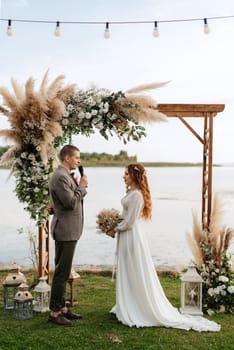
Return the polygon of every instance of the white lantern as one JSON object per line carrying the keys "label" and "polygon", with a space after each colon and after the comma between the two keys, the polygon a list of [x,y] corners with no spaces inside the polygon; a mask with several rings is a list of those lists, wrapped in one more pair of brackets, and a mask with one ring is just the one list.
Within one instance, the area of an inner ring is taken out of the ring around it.
{"label": "white lantern", "polygon": [[39,278],[39,282],[34,289],[34,295],[33,310],[37,312],[46,312],[50,310],[49,307],[50,298],[51,288],[47,283],[47,277],[45,276],[43,276]]}
{"label": "white lantern", "polygon": [[180,311],[182,314],[199,315],[203,315],[202,308],[202,283],[203,281],[201,277],[197,272],[195,266],[189,266],[188,270],[184,273],[182,273],[180,278],[181,280],[181,306]]}
{"label": "white lantern", "polygon": [[4,309],[7,310],[13,310],[14,308],[14,299],[17,289],[17,288],[21,283],[25,283],[26,279],[23,273],[21,271],[20,273],[20,268],[17,264],[13,264],[9,274],[7,276],[3,282],[4,292]]}
{"label": "white lantern", "polygon": [[32,318],[33,314],[33,298],[31,294],[28,290],[28,285],[24,283],[22,283],[19,287],[14,299],[14,318],[18,320],[24,320]]}

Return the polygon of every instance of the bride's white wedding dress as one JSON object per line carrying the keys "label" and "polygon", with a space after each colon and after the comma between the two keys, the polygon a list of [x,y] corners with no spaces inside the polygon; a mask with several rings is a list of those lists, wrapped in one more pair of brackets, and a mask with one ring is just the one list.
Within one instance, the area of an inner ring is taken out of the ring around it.
{"label": "bride's white wedding dress", "polygon": [[121,201],[123,208],[121,223],[117,227],[118,233],[117,255],[116,305],[112,308],[111,312],[116,314],[117,319],[127,326],[146,327],[152,326],[159,327],[169,327],[187,330],[192,329],[196,331],[220,331],[220,326],[216,323],[199,316],[182,315],[168,300],[165,295],[156,272],[148,245],[147,239],[144,232],[140,229],[140,216],[143,206],[143,198],[140,190],[134,190],[128,192]]}

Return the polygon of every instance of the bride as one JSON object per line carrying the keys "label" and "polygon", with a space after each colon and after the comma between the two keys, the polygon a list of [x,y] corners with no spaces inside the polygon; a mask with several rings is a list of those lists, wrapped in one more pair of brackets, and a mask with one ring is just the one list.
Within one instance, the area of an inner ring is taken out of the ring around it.
{"label": "bride", "polygon": [[123,207],[122,216],[122,220],[114,230],[108,232],[109,235],[113,236],[118,232],[117,257],[116,303],[110,312],[114,313],[119,321],[128,326],[145,327],[155,326],[156,327],[169,327],[187,330],[192,329],[196,331],[220,331],[220,326],[214,322],[199,316],[182,315],[176,308],[172,306],[166,297],[162,288],[153,263],[145,234],[140,227],[140,219],[148,220],[151,216],[151,196],[145,169],[142,164],[129,164],[125,170],[123,178],[126,184],[127,192],[121,202]]}

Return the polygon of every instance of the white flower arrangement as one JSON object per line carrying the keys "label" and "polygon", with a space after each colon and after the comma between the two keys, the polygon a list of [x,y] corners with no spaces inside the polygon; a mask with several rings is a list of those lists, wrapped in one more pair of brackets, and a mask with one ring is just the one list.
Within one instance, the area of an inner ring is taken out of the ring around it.
{"label": "white flower arrangement", "polygon": [[203,280],[203,308],[209,315],[217,313],[224,312],[234,313],[234,272],[231,270],[229,262],[229,257],[226,252],[223,252],[223,260],[221,266],[217,267],[217,262],[211,259],[197,268]]}
{"label": "white flower arrangement", "polygon": [[223,312],[230,313],[234,313],[234,273],[231,262],[232,255],[228,253],[228,249],[233,237],[234,233],[233,229],[223,226],[221,219],[221,215],[223,212],[222,204],[217,194],[214,197],[212,214],[210,220],[210,225],[208,229],[203,230],[197,220],[197,216],[193,215],[193,235],[187,235],[189,245],[195,258],[195,265],[203,280],[203,311],[211,315]]}
{"label": "white flower arrangement", "polygon": [[126,100],[125,94],[121,91],[114,93],[108,92],[107,90],[92,88],[85,91],[80,89],[69,96],[66,102],[66,110],[63,116],[62,122],[63,136],[69,138],[75,134],[82,134],[88,136],[95,133],[96,129],[106,140],[115,133],[125,144],[132,139],[138,141],[144,136],[146,136],[146,132],[144,127],[140,125],[134,119],[132,115],[136,111],[141,109],[140,105]]}
{"label": "white flower arrangement", "polygon": [[147,96],[138,95],[140,91],[159,87],[165,84],[154,84],[138,87],[125,94],[121,92],[113,93],[103,89],[76,90],[74,83],[63,87],[64,76],[58,76],[48,87],[48,71],[43,78],[38,91],[35,91],[35,82],[33,78],[29,78],[23,87],[12,78],[13,95],[4,87],[0,87],[0,95],[2,96],[4,105],[0,105],[0,112],[6,115],[11,126],[10,130],[0,130],[0,135],[14,142],[14,144],[1,158],[1,165],[12,165],[12,171],[16,178],[16,186],[15,191],[19,201],[26,204],[25,209],[39,226],[45,223],[49,214],[47,210],[49,203],[48,183],[50,175],[57,165],[57,153],[60,146],[71,139],[72,135],[79,134],[89,136],[97,130],[106,139],[111,135],[115,134],[125,143],[132,139],[138,141],[146,135],[145,128],[138,123],[142,121],[166,121],[166,116],[157,110],[157,105],[154,100]]}

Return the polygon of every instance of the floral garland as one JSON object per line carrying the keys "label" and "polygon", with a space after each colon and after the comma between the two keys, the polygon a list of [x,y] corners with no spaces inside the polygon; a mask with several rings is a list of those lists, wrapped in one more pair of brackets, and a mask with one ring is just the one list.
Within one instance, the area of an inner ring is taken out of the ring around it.
{"label": "floral garland", "polygon": [[97,129],[105,139],[115,134],[125,143],[131,140],[139,141],[146,133],[145,128],[138,123],[142,115],[149,115],[150,121],[165,121],[166,117],[157,111],[155,102],[147,96],[126,94],[121,91],[114,93],[107,90],[93,88],[86,90],[76,89],[74,84],[66,86],[62,85],[64,76],[58,76],[48,87],[48,71],[42,79],[39,91],[34,90],[34,81],[31,77],[26,83],[24,88],[12,79],[13,95],[4,87],[0,87],[0,93],[3,97],[4,105],[0,105],[0,112],[8,117],[11,126],[10,130],[0,130],[0,135],[14,142],[13,146],[2,156],[1,164],[12,165],[12,171],[16,178],[16,186],[15,191],[19,201],[25,204],[25,210],[29,212],[31,218],[35,220],[38,226],[43,225],[48,218],[49,197],[48,186],[50,176],[57,164],[57,152],[63,143],[70,142],[73,134],[91,136]]}
{"label": "floral garland", "polygon": [[[125,95],[122,91],[110,93],[106,90],[93,88],[88,90],[78,90],[68,97],[66,104],[66,111],[63,116],[62,123],[63,133],[65,138],[71,139],[71,136],[75,134],[81,134],[88,136],[95,133],[96,129],[106,140],[115,133],[125,144],[132,139],[138,141],[144,136],[146,136],[146,132],[144,127],[140,125],[128,115],[129,109],[137,110],[141,109],[140,105],[132,102],[125,102]],[[117,106],[118,104],[126,109],[128,112],[119,112]]]}

